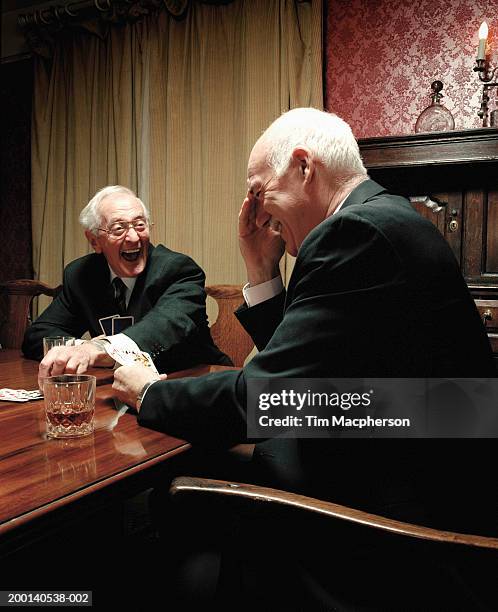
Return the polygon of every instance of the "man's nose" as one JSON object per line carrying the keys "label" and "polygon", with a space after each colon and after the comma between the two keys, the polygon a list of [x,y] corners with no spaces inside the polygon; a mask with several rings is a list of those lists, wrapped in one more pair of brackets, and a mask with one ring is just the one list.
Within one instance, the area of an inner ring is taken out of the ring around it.
{"label": "man's nose", "polygon": [[[140,237],[137,231],[134,226],[130,225],[127,229],[125,235],[125,239],[131,241],[140,240]],[[129,233],[132,232],[131,234]]]}

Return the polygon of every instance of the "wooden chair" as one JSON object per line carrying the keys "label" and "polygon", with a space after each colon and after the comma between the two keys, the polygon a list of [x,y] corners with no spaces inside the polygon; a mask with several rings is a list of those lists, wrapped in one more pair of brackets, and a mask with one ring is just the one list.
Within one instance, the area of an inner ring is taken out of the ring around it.
{"label": "wooden chair", "polygon": [[222,499],[235,498],[245,501],[250,504],[258,504],[280,506],[318,514],[337,520],[344,521],[408,537],[450,544],[459,544],[483,548],[498,549],[498,538],[452,532],[435,529],[403,522],[333,503],[285,491],[255,485],[216,480],[196,477],[178,477],[172,483],[170,490],[171,496],[190,495],[208,495]]}
{"label": "wooden chair", "polygon": [[28,322],[31,302],[34,296],[45,295],[55,297],[62,290],[62,285],[53,288],[42,282],[28,279],[20,279],[0,283],[0,292],[6,299],[6,316],[0,328],[0,343],[3,348],[21,348],[24,335]]}
{"label": "wooden chair", "polygon": [[[254,347],[253,341],[235,317],[234,312],[244,301],[241,285],[212,285],[205,287],[206,293],[216,301],[218,308],[218,316],[210,329],[213,340],[220,350],[229,356],[235,367],[243,367],[246,358]],[[238,444],[230,449],[229,453],[241,461],[250,461],[254,450],[254,444]]]}
{"label": "wooden chair", "polygon": [[218,308],[218,315],[216,320],[210,328],[213,340],[220,350],[229,356],[236,367],[243,367],[246,358],[254,347],[253,341],[240,324],[233,313],[242,304],[244,300],[242,292],[242,287],[238,285],[210,285],[205,288],[207,295],[212,297],[216,301]]}
{"label": "wooden chair", "polygon": [[[340,548],[334,548],[327,539],[326,529],[328,523],[333,528],[330,533],[343,535],[346,542],[375,540],[379,567],[383,571],[383,554],[390,555],[390,542],[397,541],[396,553],[393,563],[404,571],[408,571],[407,562],[421,563],[415,567],[425,566],[424,559],[437,559],[447,557],[469,560],[484,559],[485,579],[492,597],[495,586],[494,572],[498,562],[498,538],[445,531],[391,519],[334,503],[280,490],[253,485],[194,477],[178,477],[171,484],[170,495],[193,507],[200,507],[203,502],[215,517],[228,506],[235,510],[236,516],[258,516],[265,527],[268,541],[254,541],[254,550],[263,551],[277,545],[272,541],[273,525],[280,525],[286,516],[285,525],[291,525],[288,535],[291,546],[300,530],[308,537],[312,538],[311,533],[305,527],[313,517],[321,516],[318,539],[311,540],[313,556],[326,564],[325,571],[334,572],[334,562],[342,563]],[[350,610],[348,606],[342,607],[348,596],[342,593],[336,597],[342,604],[329,609]],[[356,588],[362,588],[362,575],[359,567],[355,577]],[[441,609],[409,607],[410,610]],[[441,593],[444,598],[447,592],[441,585]],[[410,593],[406,593],[406,603],[410,603]],[[422,597],[425,585],[420,583]],[[412,555],[416,551],[423,551],[417,556]],[[373,568],[367,564],[367,573]],[[390,588],[388,580],[385,588]]]}

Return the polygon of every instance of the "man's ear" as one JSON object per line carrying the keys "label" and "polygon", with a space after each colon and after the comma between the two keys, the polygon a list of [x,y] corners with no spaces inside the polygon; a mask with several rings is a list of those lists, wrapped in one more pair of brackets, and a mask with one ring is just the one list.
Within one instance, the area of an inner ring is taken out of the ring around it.
{"label": "man's ear", "polygon": [[91,245],[97,254],[102,252],[102,248],[95,234],[88,230],[85,230],[85,235]]}
{"label": "man's ear", "polygon": [[310,183],[313,179],[314,174],[315,170],[315,165],[310,151],[303,147],[295,148],[292,154],[293,162],[298,165],[301,173],[303,177],[305,183]]}

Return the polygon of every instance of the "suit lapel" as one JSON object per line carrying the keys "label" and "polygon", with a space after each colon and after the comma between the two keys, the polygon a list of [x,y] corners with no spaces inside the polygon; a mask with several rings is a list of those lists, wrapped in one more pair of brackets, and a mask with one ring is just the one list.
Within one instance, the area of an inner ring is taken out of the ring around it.
{"label": "suit lapel", "polygon": [[92,270],[91,276],[88,280],[88,286],[81,298],[88,303],[89,309],[89,319],[92,325],[91,336],[102,334],[102,330],[99,323],[99,319],[117,314],[117,309],[111,284],[110,283],[110,276],[109,267],[105,258],[103,255],[99,255]]}
{"label": "suit lapel", "polygon": [[142,274],[138,276],[130,298],[126,312],[126,314],[134,317],[136,322],[140,319],[141,311],[141,301],[143,298],[147,269]]}
{"label": "suit lapel", "polygon": [[116,313],[116,302],[115,304],[113,289],[110,280],[110,269],[104,256],[101,256],[101,260],[95,272],[94,286],[96,289],[96,299],[97,305],[96,312],[98,313],[97,320],[101,317]]}

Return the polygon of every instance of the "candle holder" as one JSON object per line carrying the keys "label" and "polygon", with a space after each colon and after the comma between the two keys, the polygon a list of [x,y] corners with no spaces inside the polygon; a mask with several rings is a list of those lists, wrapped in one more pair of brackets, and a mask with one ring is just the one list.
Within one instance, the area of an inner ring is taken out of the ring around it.
{"label": "candle holder", "polygon": [[481,99],[480,110],[478,111],[478,115],[482,120],[483,127],[496,126],[496,121],[497,111],[495,110],[491,113],[492,121],[489,120],[489,110],[488,105],[490,97],[489,96],[489,90],[494,87],[498,87],[498,81],[495,80],[495,75],[498,71],[498,66],[487,69],[485,59],[476,59],[476,65],[473,69],[473,71],[478,72],[479,80],[484,83]]}

